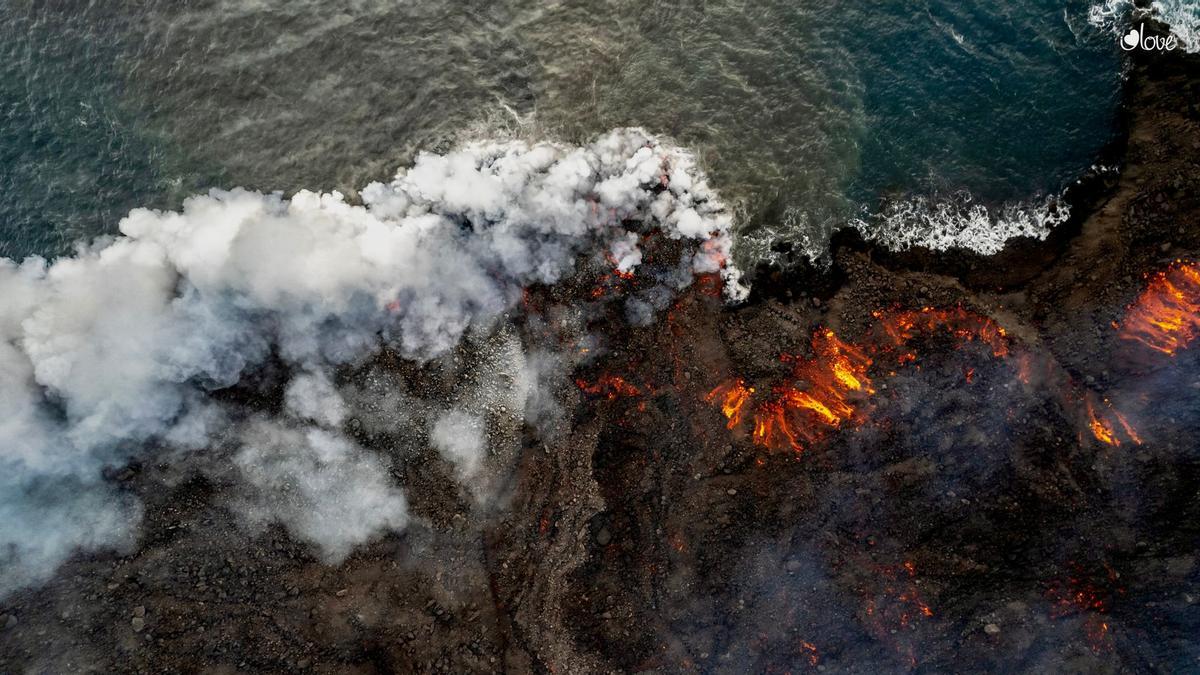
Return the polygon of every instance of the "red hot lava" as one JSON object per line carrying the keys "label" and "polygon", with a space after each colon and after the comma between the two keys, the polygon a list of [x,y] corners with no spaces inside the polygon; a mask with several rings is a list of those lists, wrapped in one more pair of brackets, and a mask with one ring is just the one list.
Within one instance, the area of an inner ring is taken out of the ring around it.
{"label": "red hot lava", "polygon": [[1086,425],[1096,439],[1107,445],[1118,447],[1122,445],[1122,439],[1140,446],[1143,442],[1136,431],[1124,415],[1115,409],[1107,399],[1103,399],[1100,403],[1095,403],[1090,393],[1084,397],[1087,417]]}
{"label": "red hot lava", "polygon": [[915,618],[933,618],[933,611],[922,598],[915,583],[916,571],[914,563],[907,561],[899,566],[879,566],[877,570],[884,581],[880,593],[875,596],[867,598],[865,612],[868,616],[888,620],[899,628],[907,628]]}
{"label": "red hot lava", "polygon": [[935,614],[923,598],[919,590],[915,563],[906,560],[902,565],[873,565],[879,581],[873,588],[864,589],[864,612],[868,629],[905,656],[910,666],[916,668],[917,657],[910,639],[905,635],[905,631],[916,629],[916,622],[931,619]]}
{"label": "red hot lava", "polygon": [[635,397],[643,394],[642,388],[632,384],[622,377],[617,375],[603,374],[596,382],[590,383],[583,379],[577,379],[576,383],[580,390],[589,395],[612,400],[623,397]]}
{"label": "red hot lava", "polygon": [[1152,276],[1147,287],[1127,310],[1124,321],[1117,326],[1120,338],[1140,343],[1153,350],[1172,356],[1189,345],[1200,333],[1200,266],[1193,262],[1177,261],[1173,266]]}
{"label": "red hot lava", "polygon": [[722,383],[706,395],[706,401],[719,404],[731,430],[741,426],[744,421],[753,419],[752,436],[754,443],[773,449],[789,448],[800,452],[809,443],[817,441],[826,431],[861,420],[851,396],[856,393],[868,395],[875,391],[866,373],[872,361],[862,350],[839,339],[833,331],[826,328],[814,333],[811,343],[814,357],[808,358],[785,354],[780,361],[792,364],[792,376],[787,383],[773,388],[767,399],[753,406],[752,412],[748,413],[755,390],[740,379]]}
{"label": "red hot lava", "polygon": [[746,387],[743,380],[739,379],[723,383],[710,391],[705,400],[710,403],[719,402],[722,412],[728,420],[727,428],[731,430],[737,428],[742,422],[747,411],[747,405],[755,389]]}
{"label": "red hot lava", "polygon": [[820,653],[816,646],[809,642],[800,640],[799,647],[801,654],[805,656],[811,666],[816,667],[820,661]]}
{"label": "red hot lava", "polygon": [[1103,573],[1090,573],[1077,563],[1070,563],[1071,572],[1063,578],[1055,579],[1048,584],[1045,596],[1051,602],[1050,615],[1053,620],[1080,614],[1085,614],[1083,629],[1090,647],[1096,653],[1112,651],[1111,625],[1107,617],[1115,600],[1126,593],[1120,584],[1118,574],[1109,566],[1105,564]]}
{"label": "red hot lava", "polygon": [[[944,331],[962,342],[978,341],[988,345],[996,357],[1006,357],[1009,353],[1009,338],[1004,328],[990,318],[961,307],[946,309],[924,307],[919,310],[902,310],[896,309],[873,312],[873,316],[878,320],[885,336],[889,339],[891,347],[898,349],[905,346],[915,338],[934,335]],[[906,356],[912,352],[903,352],[900,361],[912,360]]]}
{"label": "red hot lava", "polygon": [[[895,309],[874,311],[872,315],[879,323],[861,344],[848,344],[827,328],[818,329],[812,336],[813,358],[785,354],[780,361],[792,364],[792,371],[785,383],[772,388],[769,395],[756,402],[756,389],[741,379],[728,380],[711,390],[704,400],[719,405],[731,431],[751,420],[753,443],[771,449],[791,449],[798,452],[822,438],[828,431],[862,423],[866,417],[861,404],[876,392],[869,371],[877,359],[894,361],[898,368],[915,362],[919,359],[911,344],[918,339],[943,335],[951,337],[957,346],[973,343],[985,344],[996,359],[1012,357],[1014,344],[1007,331],[993,319],[961,307],[945,309],[926,307],[917,310]],[[1107,400],[1087,393],[1065,393],[1067,400],[1081,402],[1082,427],[1099,441],[1109,446],[1143,443],[1133,424]],[[1016,353],[1015,376],[1026,385],[1032,385],[1034,355],[1023,350]],[[963,371],[966,383],[973,383],[977,370],[969,365]]]}
{"label": "red hot lava", "polygon": [[[752,439],[755,444],[771,449],[790,449],[798,452],[822,438],[828,431],[864,422],[861,402],[877,392],[868,371],[875,361],[870,354],[903,350],[896,358],[901,365],[915,361],[917,355],[906,347],[915,338],[944,331],[962,341],[979,341],[989,345],[997,357],[1009,354],[1008,338],[1003,328],[990,319],[962,308],[940,309],[926,307],[920,310],[892,310],[875,312],[883,338],[857,345],[843,341],[829,328],[818,329],[811,338],[813,358],[784,354],[780,360],[793,366],[786,383],[772,388],[765,400],[751,404],[757,390],[740,379],[724,382],[709,392],[705,401],[718,404],[728,421],[727,427],[732,430],[752,419]],[[974,369],[965,371],[968,383],[974,378]]]}

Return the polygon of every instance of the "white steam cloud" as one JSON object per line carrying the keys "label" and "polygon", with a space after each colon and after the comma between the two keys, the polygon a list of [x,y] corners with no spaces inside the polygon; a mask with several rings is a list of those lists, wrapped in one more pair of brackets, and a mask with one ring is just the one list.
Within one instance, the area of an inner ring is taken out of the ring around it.
{"label": "white steam cloud", "polygon": [[[335,562],[356,545],[406,525],[405,498],[389,478],[387,458],[356,444],[339,429],[351,412],[333,382],[336,368],[370,356],[385,344],[410,359],[425,360],[447,353],[469,329],[487,329],[518,304],[524,286],[559,282],[573,274],[580,255],[604,251],[626,272],[642,267],[639,237],[651,231],[689,244],[683,265],[656,279],[656,289],[628,311],[643,319],[665,293],[689,283],[694,272],[720,272],[730,300],[745,296],[735,268],[724,264],[730,253],[730,217],[689,155],[638,130],[618,130],[582,147],[514,142],[473,144],[446,155],[425,154],[388,184],[373,184],[362,190],[362,206],[349,203],[339,194],[298,193],[292,199],[235,189],[189,198],[177,214],[137,209],[120,223],[121,236],[97,242],[62,260],[0,261],[0,594],[45,578],[73,551],[126,546],[136,540],[141,504],[104,477],[104,471],[144,457],[150,448],[198,457],[218,446],[229,450],[241,484],[236,508],[254,527],[276,522]],[[279,419],[234,410],[229,398],[210,395],[239,383],[270,359],[291,371]],[[482,451],[464,418],[447,417],[433,426],[436,446],[468,471]]]}
{"label": "white steam cloud", "polygon": [[261,526],[280,521],[296,539],[314,544],[326,562],[339,563],[359,544],[387,531],[402,529],[408,521],[406,500],[400,490],[390,482],[383,462],[346,438],[325,429],[294,429],[264,420],[250,424],[243,436],[244,445],[233,460],[246,484],[246,494],[239,501],[240,511],[251,526]]}
{"label": "white steam cloud", "polygon": [[324,372],[319,371],[314,373],[306,373],[296,376],[288,386],[285,396],[286,408],[297,417],[330,427],[336,427],[342,423],[348,413],[346,404]]}
{"label": "white steam cloud", "polygon": [[479,471],[486,449],[484,421],[479,417],[460,410],[451,410],[437,420],[430,435],[431,442],[444,458],[454,463],[464,477],[471,478]]}

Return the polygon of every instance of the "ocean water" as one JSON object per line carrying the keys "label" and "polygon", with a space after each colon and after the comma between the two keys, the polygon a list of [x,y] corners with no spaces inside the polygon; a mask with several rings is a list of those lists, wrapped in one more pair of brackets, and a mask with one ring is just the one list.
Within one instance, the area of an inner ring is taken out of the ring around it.
{"label": "ocean water", "polygon": [[[737,256],[743,267],[772,257],[819,255],[831,231],[856,220],[865,228],[891,228],[886,214],[950,213],[968,194],[973,232],[1005,227],[1003,213],[1032,213],[1087,167],[1112,134],[1121,76],[1121,53],[1112,32],[1090,20],[1093,3],[1069,0],[913,1],[687,0],[683,1],[386,0],[233,0],[51,3],[16,0],[0,5],[0,99],[5,122],[0,142],[0,256],[67,253],[74,242],[114,232],[119,219],[133,206],[176,208],[185,196],[212,187],[242,186],[260,190],[353,189],[388,176],[422,150],[442,150],[467,140],[509,136],[582,142],[615,127],[639,126],[692,149],[737,215]],[[897,244],[920,239],[923,228],[947,225],[905,215]]]}

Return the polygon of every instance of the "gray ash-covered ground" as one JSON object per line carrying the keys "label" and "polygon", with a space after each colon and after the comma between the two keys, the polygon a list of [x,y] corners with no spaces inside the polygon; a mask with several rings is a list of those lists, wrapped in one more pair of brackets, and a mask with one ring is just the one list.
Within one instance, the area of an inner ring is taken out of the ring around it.
{"label": "gray ash-covered ground", "polygon": [[[879,672],[938,671],[1177,672],[1200,668],[1200,345],[1170,357],[1140,349],[1113,330],[1152,274],[1178,259],[1200,259],[1200,65],[1193,56],[1139,56],[1125,94],[1128,130],[1119,173],[1099,178],[1077,200],[1092,209],[1045,243],[1022,242],[994,259],[921,253],[889,254],[844,237],[820,280],[762,279],[758,298],[729,310],[702,286],[683,295],[651,326],[635,329],[614,318],[602,331],[607,346],[573,373],[539,383],[560,408],[535,432],[493,409],[488,480],[465,487],[432,449],[400,448],[385,413],[347,420],[348,434],[389,460],[392,477],[406,489],[414,521],[405,533],[359,548],[340,566],[325,565],[278,527],[250,534],[223,507],[230,487],[219,475],[137,464],[111,477],[146,501],[147,523],[137,552],[76,557],[43,587],[14,594],[0,608],[0,672]],[[936,332],[912,339],[913,360],[889,364],[892,353],[874,352],[873,395],[854,401],[864,416],[796,452],[757,445],[745,425],[730,431],[719,408],[704,399],[715,386],[736,377],[764,391],[786,375],[781,354],[808,354],[812,331],[825,326],[856,345],[879,339],[879,309],[959,308],[1004,326],[1011,353],[998,357],[985,343]],[[368,402],[413,389],[430,399],[474,386],[480,406],[498,406],[469,374],[512,338],[534,343],[560,325],[553,313],[589,288],[537,290],[527,306],[547,316],[520,336],[495,335],[461,349],[457,364],[419,368],[387,353],[343,377]],[[1106,400],[1126,414],[1143,442],[1106,446],[1086,429],[1085,402]]]}

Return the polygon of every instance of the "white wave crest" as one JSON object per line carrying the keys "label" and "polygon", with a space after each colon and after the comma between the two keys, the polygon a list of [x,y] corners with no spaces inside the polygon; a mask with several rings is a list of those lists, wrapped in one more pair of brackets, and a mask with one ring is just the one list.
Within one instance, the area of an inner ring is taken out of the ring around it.
{"label": "white wave crest", "polygon": [[852,222],[867,240],[881,244],[890,250],[903,251],[917,246],[942,252],[955,248],[969,250],[984,255],[997,254],[1012,238],[1027,237],[1042,240],[1056,227],[1069,218],[1069,208],[1057,199],[1051,198],[1040,204],[1016,203],[994,209],[975,203],[969,193],[960,193],[947,198],[923,196],[889,202],[877,213]]}
{"label": "white wave crest", "polygon": [[1156,0],[1145,8],[1137,7],[1132,0],[1105,0],[1089,8],[1088,19],[1093,26],[1112,31],[1118,35],[1126,28],[1126,19],[1136,20],[1150,18],[1162,22],[1178,40],[1182,49],[1189,53],[1200,53],[1200,4],[1193,0]]}

